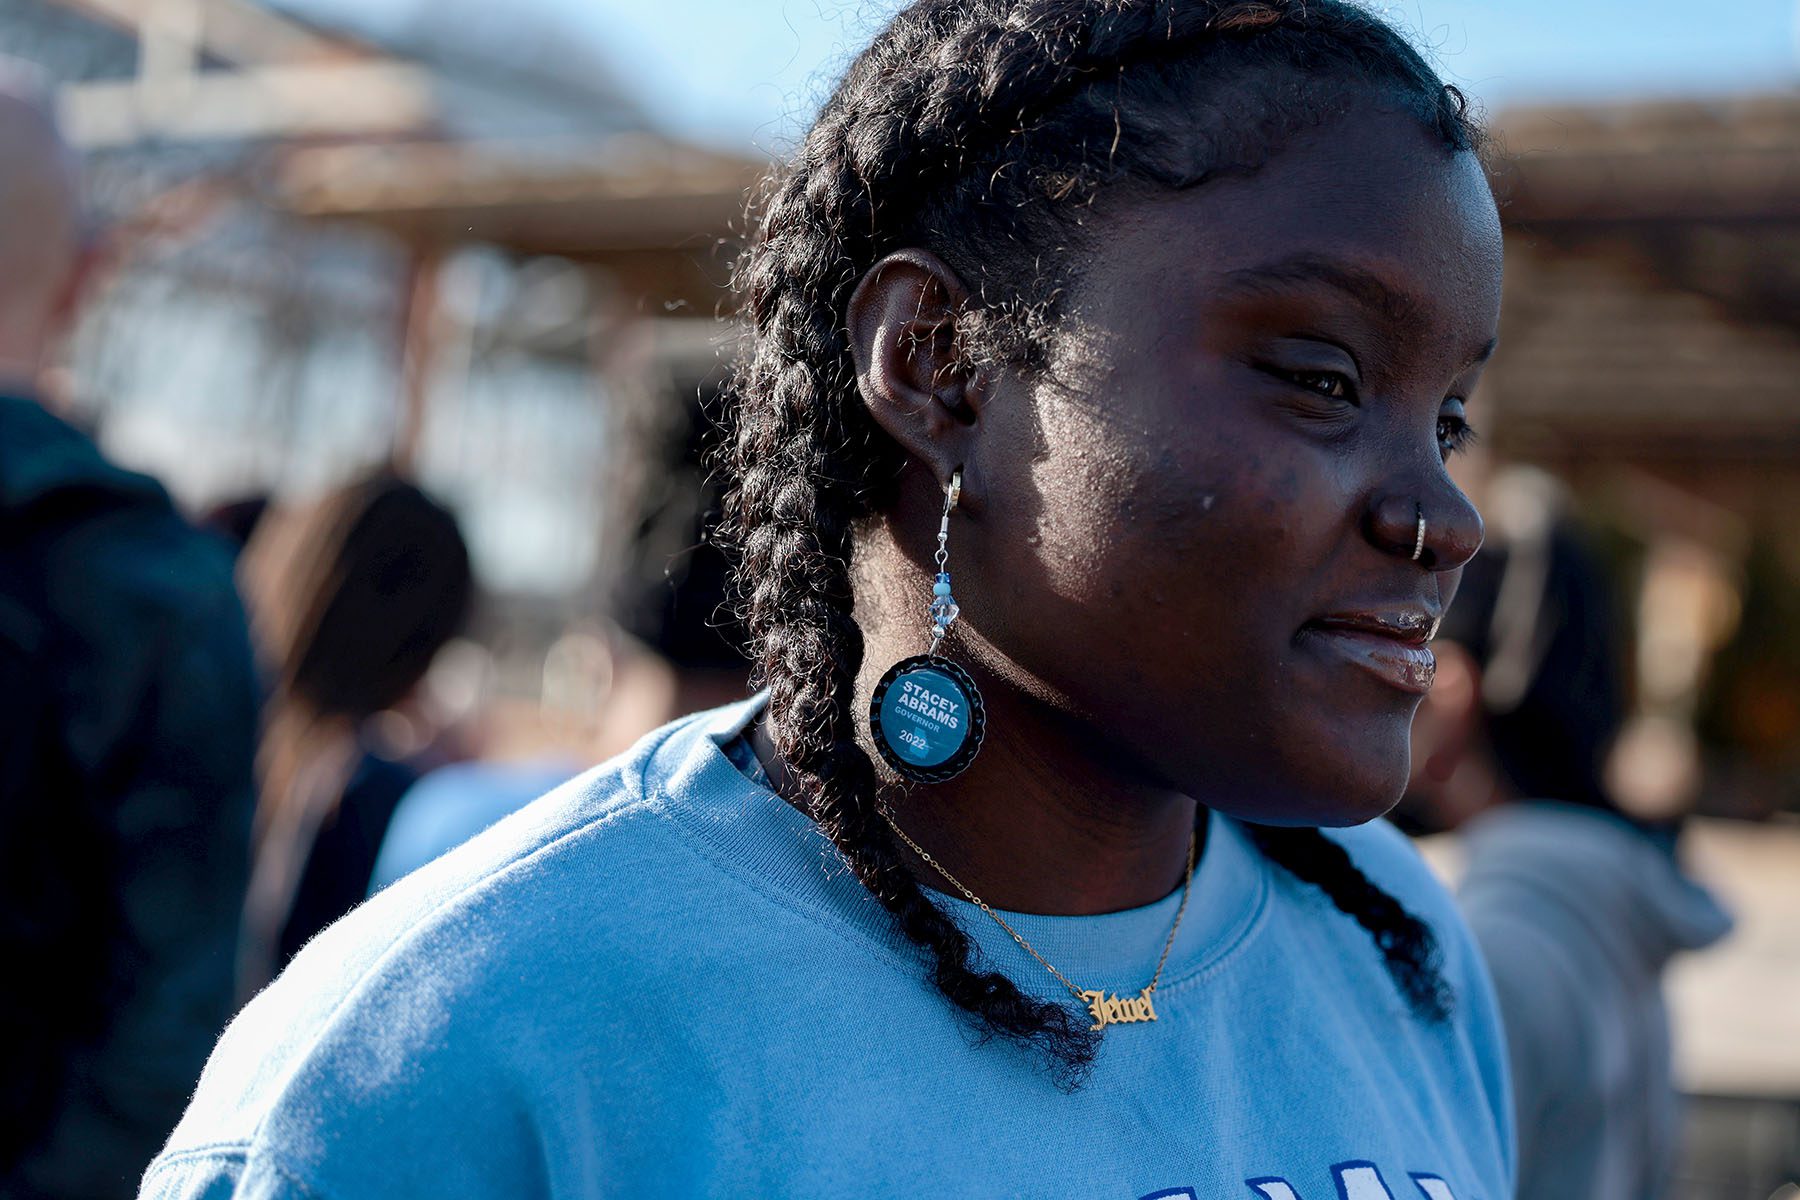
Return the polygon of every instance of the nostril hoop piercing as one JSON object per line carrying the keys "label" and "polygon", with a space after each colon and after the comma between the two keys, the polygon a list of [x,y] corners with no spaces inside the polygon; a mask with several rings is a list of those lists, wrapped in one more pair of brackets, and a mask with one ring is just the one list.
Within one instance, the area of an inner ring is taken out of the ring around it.
{"label": "nostril hoop piercing", "polygon": [[1415,505],[1417,519],[1415,545],[1411,557],[1412,562],[1421,560],[1424,545],[1426,524],[1421,505]]}

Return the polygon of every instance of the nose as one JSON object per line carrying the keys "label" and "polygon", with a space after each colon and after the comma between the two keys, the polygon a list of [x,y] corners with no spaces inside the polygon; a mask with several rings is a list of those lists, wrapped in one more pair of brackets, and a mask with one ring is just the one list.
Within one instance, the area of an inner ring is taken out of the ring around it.
{"label": "nose", "polygon": [[1417,563],[1427,570],[1437,572],[1455,570],[1465,565],[1481,546],[1484,535],[1483,522],[1473,503],[1445,477],[1440,486],[1388,492],[1371,500],[1365,532],[1371,542],[1385,552]]}

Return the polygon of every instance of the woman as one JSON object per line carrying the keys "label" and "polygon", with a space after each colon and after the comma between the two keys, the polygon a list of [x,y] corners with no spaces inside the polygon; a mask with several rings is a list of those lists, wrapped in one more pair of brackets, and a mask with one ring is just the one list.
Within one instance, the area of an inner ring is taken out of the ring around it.
{"label": "woman", "polygon": [[366,896],[382,837],[405,790],[420,776],[416,765],[380,755],[366,744],[368,722],[410,699],[436,654],[461,625],[472,600],[473,583],[468,553],[454,516],[413,484],[382,470],[343,484],[305,507],[264,520],[246,548],[239,572],[271,683],[258,758],[260,789],[254,832],[255,850],[239,954],[240,991],[246,997],[262,987],[303,945]]}
{"label": "woman", "polygon": [[146,1194],[948,1195],[1502,1197],[1512,1190],[1503,1058],[1487,983],[1447,900],[1380,815],[1406,781],[1408,724],[1431,672],[1426,640],[1482,530],[1443,468],[1498,321],[1500,228],[1463,105],[1398,37],[1360,8],[1335,2],[1173,4],[1138,0],[924,0],[902,13],[850,69],[771,195],[739,280],[755,343],[734,392],[725,539],[735,548],[764,694],[670,727],[380,895],[312,945],[224,1039],[189,1115],[147,1180]]}

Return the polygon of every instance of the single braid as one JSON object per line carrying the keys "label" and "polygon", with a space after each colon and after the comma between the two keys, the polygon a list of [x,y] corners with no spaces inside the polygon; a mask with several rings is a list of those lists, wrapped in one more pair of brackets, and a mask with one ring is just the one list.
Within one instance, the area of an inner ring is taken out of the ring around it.
{"label": "single braid", "polygon": [[1263,854],[1301,880],[1320,889],[1337,908],[1352,918],[1371,935],[1400,991],[1417,1014],[1428,1019],[1444,1019],[1453,1010],[1454,996],[1441,977],[1437,939],[1428,924],[1411,914],[1363,875],[1340,844],[1313,828],[1249,825],[1245,827]]}
{"label": "single braid", "polygon": [[[1094,1037],[1063,1005],[1033,1001],[1003,974],[973,966],[972,944],[961,928],[930,900],[904,863],[877,809],[881,781],[857,740],[853,706],[864,641],[855,620],[849,575],[853,521],[863,513],[880,442],[862,422],[841,327],[843,305],[856,278],[843,264],[868,258],[857,231],[869,228],[871,202],[846,155],[850,117],[827,111],[802,154],[822,161],[790,173],[768,206],[758,247],[739,279],[758,344],[735,389],[723,532],[739,552],[736,574],[745,623],[757,647],[757,680],[769,689],[768,726],[787,767],[805,785],[812,814],[866,889],[893,915],[903,936],[926,951],[933,984],[986,1033],[1044,1046],[1061,1083],[1076,1085],[1093,1055]],[[901,125],[888,125],[887,141],[904,135]]]}
{"label": "single braid", "polygon": [[[1091,1064],[1098,1038],[1067,1003],[1037,1001],[981,962],[971,941],[910,874],[879,811],[881,780],[858,739],[855,687],[865,652],[849,578],[854,528],[886,499],[904,459],[859,403],[844,321],[855,284],[885,253],[911,244],[933,249],[971,286],[976,298],[958,318],[976,357],[1037,370],[1054,327],[1085,212],[1110,184],[1188,188],[1230,171],[1253,171],[1296,130],[1326,121],[1372,90],[1399,100],[1452,149],[1473,149],[1479,137],[1460,100],[1388,26],[1344,0],[922,0],[901,13],[849,69],[787,167],[768,184],[752,243],[734,267],[734,284],[754,340],[727,393],[726,438],[717,461],[725,486],[717,539],[733,558],[738,611],[752,642],[755,682],[768,690],[767,729],[818,825],[927,961],[933,984],[984,1033],[1043,1049],[1063,1086],[1076,1087]],[[1374,934],[1403,990],[1429,963],[1402,971],[1422,926],[1365,879],[1332,842],[1278,837],[1269,857],[1321,889]]]}

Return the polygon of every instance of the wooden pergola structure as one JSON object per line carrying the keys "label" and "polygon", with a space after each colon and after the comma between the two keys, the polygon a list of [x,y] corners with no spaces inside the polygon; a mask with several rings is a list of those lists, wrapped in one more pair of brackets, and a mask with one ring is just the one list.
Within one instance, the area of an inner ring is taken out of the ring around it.
{"label": "wooden pergola structure", "polygon": [[[606,320],[712,316],[718,307],[748,193],[767,163],[680,143],[647,127],[635,112],[624,113],[624,130],[588,137],[481,138],[461,135],[444,119],[438,80],[430,66],[390,55],[353,37],[315,28],[250,0],[54,0],[61,5],[136,40],[136,71],[129,76],[65,82],[58,91],[59,121],[79,150],[106,152],[150,144],[234,144],[252,148],[247,166],[186,181],[116,229],[109,257],[125,258],[141,231],[176,228],[232,198],[249,198],[295,220],[348,223],[381,231],[404,247],[408,263],[404,310],[394,332],[402,379],[393,457],[410,462],[424,421],[428,382],[442,332],[439,268],[457,248],[484,244],[522,260],[547,256],[579,266],[601,285],[594,290],[617,300]],[[696,339],[685,335],[664,340],[689,348]]]}
{"label": "wooden pergola structure", "polygon": [[1508,452],[1574,469],[1600,460],[1645,462],[1729,498],[1729,475],[1745,463],[1782,475],[1800,472],[1800,97],[1784,95],[1726,101],[1518,110],[1495,119],[1504,148],[1493,172],[1509,240],[1502,351],[1487,388],[1499,413],[1496,434]]}
{"label": "wooden pergola structure", "polygon": [[437,355],[440,267],[454,248],[479,242],[522,258],[549,256],[579,265],[605,281],[605,291],[620,299],[607,322],[713,317],[719,308],[741,228],[746,198],[766,164],[632,132],[596,142],[488,146],[439,140],[400,141],[292,148],[286,152],[263,198],[284,211],[307,219],[355,222],[381,229],[407,246],[412,266],[404,333],[403,415],[394,452],[400,462],[409,458],[423,419],[427,366]]}
{"label": "wooden pergola structure", "polygon": [[1506,229],[1506,271],[1500,350],[1479,390],[1500,456],[1545,467],[1571,487],[1585,513],[1603,525],[1626,579],[1637,584],[1637,676],[1639,710],[1705,729],[1731,747],[1701,791],[1719,811],[1761,812],[1800,805],[1800,628],[1778,614],[1800,607],[1800,340],[1800,97],[1788,94],[1722,100],[1530,109],[1501,113],[1495,121],[1501,144],[1492,172]]}

